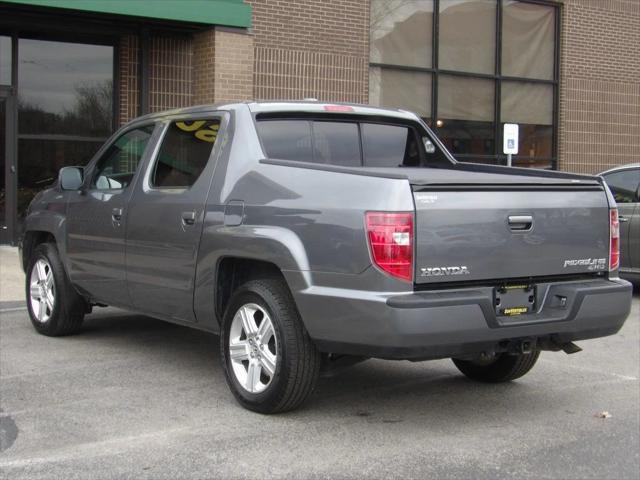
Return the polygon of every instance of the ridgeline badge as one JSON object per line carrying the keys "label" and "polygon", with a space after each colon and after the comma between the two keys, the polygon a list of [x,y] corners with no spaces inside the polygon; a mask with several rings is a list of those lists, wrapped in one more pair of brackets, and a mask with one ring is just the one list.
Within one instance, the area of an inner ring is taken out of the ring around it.
{"label": "ridgeline badge", "polygon": [[581,266],[587,266],[589,270],[602,270],[607,268],[607,258],[586,258],[584,259],[570,259],[564,261],[564,268],[570,267]]}

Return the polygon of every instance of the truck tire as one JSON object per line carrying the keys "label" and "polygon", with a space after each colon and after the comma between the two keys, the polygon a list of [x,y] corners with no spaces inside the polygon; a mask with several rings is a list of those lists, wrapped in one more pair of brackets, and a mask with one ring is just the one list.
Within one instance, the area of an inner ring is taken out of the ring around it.
{"label": "truck tire", "polygon": [[26,273],[26,297],[29,316],[34,328],[41,334],[48,336],[62,336],[72,334],[79,330],[83,321],[86,310],[85,300],[76,292],[69,280],[59,256],[56,246],[51,243],[42,243],[35,248],[29,261]]}
{"label": "truck tire", "polygon": [[531,370],[537,361],[540,353],[539,349],[526,354],[515,354],[499,353],[492,361],[452,359],[457,368],[467,377],[474,380],[487,383],[498,383],[511,381],[521,377]]}
{"label": "truck tire", "polygon": [[220,338],[221,354],[226,380],[234,396],[243,407],[256,412],[266,414],[290,411],[301,405],[314,390],[319,376],[321,357],[305,329],[289,290],[282,280],[273,278],[248,281],[237,289],[230,300],[223,319]]}

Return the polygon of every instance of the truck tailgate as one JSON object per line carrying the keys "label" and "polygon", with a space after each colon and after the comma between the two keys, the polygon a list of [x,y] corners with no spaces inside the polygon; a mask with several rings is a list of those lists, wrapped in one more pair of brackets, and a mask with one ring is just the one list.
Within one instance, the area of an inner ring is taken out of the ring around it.
{"label": "truck tailgate", "polygon": [[422,284],[461,281],[508,279],[594,272],[607,270],[609,250],[609,223],[608,206],[605,193],[600,186],[553,187],[532,185],[516,187],[503,185],[450,187],[440,185],[434,188],[413,186],[416,209],[416,266],[415,283]]}

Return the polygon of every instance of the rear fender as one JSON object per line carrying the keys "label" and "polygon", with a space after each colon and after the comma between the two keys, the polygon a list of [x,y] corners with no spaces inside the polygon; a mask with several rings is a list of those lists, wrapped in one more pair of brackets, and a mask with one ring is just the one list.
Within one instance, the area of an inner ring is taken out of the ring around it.
{"label": "rear fender", "polygon": [[194,308],[197,321],[201,327],[218,333],[221,312],[216,312],[215,306],[216,302],[215,297],[218,265],[223,258],[232,257],[271,263],[281,271],[290,289],[305,289],[311,284],[311,275],[307,253],[299,237],[293,232],[282,227],[266,226],[245,226],[227,227],[218,225],[205,230],[201,243],[197,267],[194,297]]}

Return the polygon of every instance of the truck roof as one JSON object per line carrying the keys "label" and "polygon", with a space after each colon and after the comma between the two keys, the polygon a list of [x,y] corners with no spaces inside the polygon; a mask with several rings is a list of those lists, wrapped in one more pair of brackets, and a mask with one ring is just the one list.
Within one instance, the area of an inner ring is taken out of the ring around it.
{"label": "truck roof", "polygon": [[334,113],[376,116],[383,116],[407,120],[418,120],[417,116],[413,113],[405,110],[385,108],[353,103],[331,103],[312,100],[294,101],[281,100],[260,102],[251,101],[228,103],[206,104],[151,113],[135,118],[135,122],[173,115],[201,113],[205,113],[217,110],[232,111],[242,107],[247,107],[253,113],[316,113],[329,114]]}
{"label": "truck roof", "polygon": [[250,110],[255,113],[291,112],[314,113],[344,113],[360,115],[377,115],[404,119],[407,120],[417,120],[416,114],[405,110],[377,107],[368,105],[352,103],[331,103],[315,101],[270,101],[268,102],[252,102],[248,103]]}

